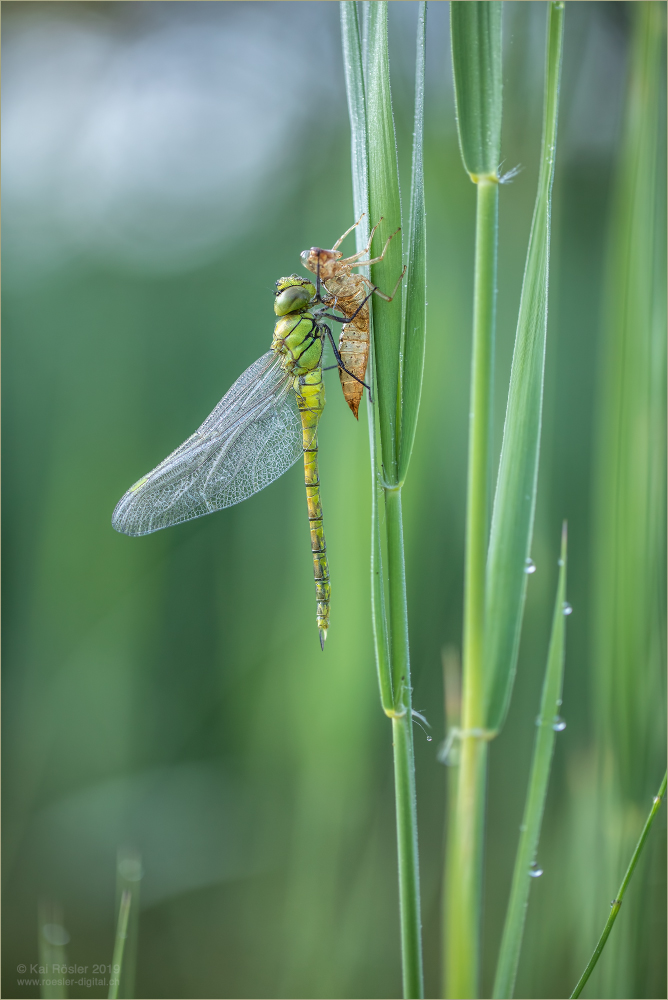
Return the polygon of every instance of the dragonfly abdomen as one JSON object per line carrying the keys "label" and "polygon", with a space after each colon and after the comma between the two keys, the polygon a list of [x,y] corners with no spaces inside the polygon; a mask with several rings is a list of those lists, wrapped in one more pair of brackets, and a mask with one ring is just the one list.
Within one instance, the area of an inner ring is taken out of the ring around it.
{"label": "dragonfly abdomen", "polygon": [[318,464],[317,426],[325,404],[325,392],[322,377],[322,370],[319,368],[295,379],[295,391],[302,420],[305,482],[317,605],[317,624],[323,649],[329,626],[331,588],[324,531]]}

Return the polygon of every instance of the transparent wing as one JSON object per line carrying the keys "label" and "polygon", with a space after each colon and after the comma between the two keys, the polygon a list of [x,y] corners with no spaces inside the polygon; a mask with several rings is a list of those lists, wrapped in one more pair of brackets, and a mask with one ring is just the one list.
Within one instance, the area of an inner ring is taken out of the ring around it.
{"label": "transparent wing", "polygon": [[195,433],[145,477],[131,487],[118,503],[112,516],[112,525],[117,531],[134,536],[142,535],[234,505],[261,490],[280,476],[303,455],[301,420],[290,378],[280,366],[280,359],[271,351],[261,357],[242,374]]}

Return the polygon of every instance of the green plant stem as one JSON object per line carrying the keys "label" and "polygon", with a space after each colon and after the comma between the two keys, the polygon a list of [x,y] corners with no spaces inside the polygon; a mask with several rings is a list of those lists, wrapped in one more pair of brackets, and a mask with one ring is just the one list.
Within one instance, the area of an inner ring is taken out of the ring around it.
{"label": "green plant stem", "polygon": [[389,606],[389,627],[393,677],[394,709],[392,717],[397,832],[404,998],[418,998],[423,996],[423,982],[416,797],[415,790],[410,673],[401,493],[401,488],[385,488],[385,497],[388,557]]}
{"label": "green plant stem", "polygon": [[494,342],[498,223],[498,183],[495,178],[482,178],[477,185],[477,206],[471,399],[469,437],[464,614],[463,670],[463,729],[482,727],[484,718],[483,693],[483,639],[485,604],[485,577],[489,521],[489,504],[491,477],[492,413]]}
{"label": "green plant stem", "polygon": [[482,881],[483,835],[487,756],[487,742],[476,735],[465,735],[467,731],[465,726],[462,735],[458,778],[455,827],[451,832],[452,850],[447,853],[451,865],[447,882],[446,910],[447,946],[445,984],[445,997],[471,1000],[479,995],[481,887]]}
{"label": "green plant stem", "polygon": [[112,964],[112,971],[110,975],[109,1000],[118,1000],[124,954],[128,931],[128,926],[132,896],[130,890],[125,889],[122,894],[119,908],[119,912]]}
{"label": "green plant stem", "polygon": [[392,720],[398,852],[401,936],[403,964],[402,971],[404,998],[420,998],[424,996],[423,984],[419,879],[413,745],[411,716],[408,712],[401,717],[395,716]]}
{"label": "green plant stem", "polygon": [[659,809],[666,791],[667,777],[665,773],[660,788],[653,802],[652,808],[647,819],[616,897],[611,903],[611,910],[602,933],[591,958],[572,994],[570,1000],[579,997],[597,963],[621,907],[625,893],[636,866],[655,817]]}
{"label": "green plant stem", "polygon": [[486,176],[477,182],[477,208],[474,307],[466,534],[463,665],[462,742],[454,829],[451,833],[453,850],[449,851],[446,903],[446,956],[444,992],[446,997],[476,997],[479,989],[480,908],[487,744],[483,731],[485,713],[483,659],[486,560],[488,539],[492,430],[491,425],[498,226],[498,181]]}

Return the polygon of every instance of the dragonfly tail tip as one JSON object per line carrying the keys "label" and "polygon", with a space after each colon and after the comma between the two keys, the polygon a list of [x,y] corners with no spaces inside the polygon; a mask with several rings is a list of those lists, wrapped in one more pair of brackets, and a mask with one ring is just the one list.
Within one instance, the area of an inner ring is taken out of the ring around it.
{"label": "dragonfly tail tip", "polygon": [[327,629],[319,629],[319,635],[321,648],[324,652],[324,647],[327,634]]}

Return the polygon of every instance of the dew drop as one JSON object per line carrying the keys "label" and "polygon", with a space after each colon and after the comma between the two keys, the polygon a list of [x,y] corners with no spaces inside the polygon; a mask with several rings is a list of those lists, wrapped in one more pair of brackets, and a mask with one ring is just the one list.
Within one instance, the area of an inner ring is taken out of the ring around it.
{"label": "dew drop", "polygon": [[559,559],[558,562],[558,566],[560,567],[564,565],[564,561],[563,559]]}
{"label": "dew drop", "polygon": [[530,867],[529,872],[530,877],[535,878],[540,877],[543,873],[543,869],[539,867],[537,863],[533,862]]}
{"label": "dew drop", "polygon": [[573,610],[572,606],[567,602],[563,602],[563,613],[566,617],[567,616],[572,614]]}
{"label": "dew drop", "polygon": [[62,925],[54,923],[48,923],[41,926],[42,934],[46,941],[50,944],[57,947],[64,947],[70,940],[70,936],[67,930]]}
{"label": "dew drop", "polygon": [[427,738],[427,742],[432,741],[432,737],[428,735]]}
{"label": "dew drop", "polygon": [[567,724],[566,721],[559,716],[555,716],[552,725],[553,731],[560,732],[566,729]]}
{"label": "dew drop", "polygon": [[535,564],[531,558],[527,558],[525,564],[525,570],[524,570],[526,574],[532,574],[536,572],[536,568]]}
{"label": "dew drop", "polygon": [[133,882],[142,880],[143,875],[143,868],[141,862],[138,858],[128,857],[124,857],[118,861],[117,869],[122,878]]}

